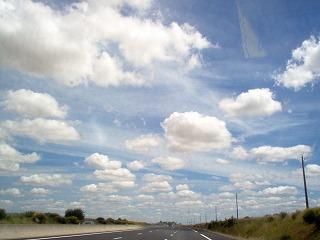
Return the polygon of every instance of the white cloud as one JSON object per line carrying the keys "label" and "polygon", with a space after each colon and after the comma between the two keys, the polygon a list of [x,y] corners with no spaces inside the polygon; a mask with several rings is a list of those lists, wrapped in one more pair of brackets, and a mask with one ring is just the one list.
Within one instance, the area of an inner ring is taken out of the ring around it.
{"label": "white cloud", "polygon": [[133,181],[131,180],[135,179],[135,175],[132,174],[128,169],[124,168],[121,168],[117,169],[112,169],[96,170],[94,171],[94,175],[99,179],[115,181],[115,182],[126,181]]}
{"label": "white cloud", "polygon": [[246,92],[242,93],[234,99],[232,98],[228,98],[224,99],[219,102],[219,108],[226,112],[229,115],[233,117],[252,117],[265,116],[269,116],[277,112],[283,110],[280,102],[274,100],[273,94],[270,89],[266,88],[260,89],[251,89]]}
{"label": "white cloud", "polygon": [[11,171],[15,171],[19,170],[20,166],[20,163],[33,163],[39,160],[40,160],[40,156],[34,152],[30,154],[23,154],[16,150],[16,149],[5,143],[0,143],[0,170]]}
{"label": "white cloud", "polygon": [[218,158],[216,161],[217,163],[222,164],[228,164],[231,162],[225,159]]}
{"label": "white cloud", "polygon": [[1,195],[9,195],[16,196],[20,196],[21,194],[20,190],[17,188],[9,188],[5,189],[1,189],[0,192]]}
{"label": "white cloud", "polygon": [[312,36],[303,42],[300,47],[297,48],[292,51],[292,57],[287,63],[285,71],[276,75],[275,79],[279,85],[280,84],[288,88],[292,88],[297,91],[306,85],[306,84],[315,82],[319,78],[320,74],[320,41],[316,37]]}
{"label": "white cloud", "polygon": [[130,150],[141,153],[145,153],[149,151],[150,151],[150,149],[157,147],[161,144],[162,140],[160,136],[153,134],[148,134],[146,135],[142,135],[137,138],[130,140],[126,140],[125,143],[125,147],[129,150]]}
{"label": "white cloud", "polygon": [[248,158],[248,154],[246,150],[241,146],[236,146],[238,147],[234,147],[230,155],[231,158],[234,159],[243,160],[247,158]]}
{"label": "white cloud", "polygon": [[196,112],[186,112],[182,113],[174,112],[167,118],[166,118],[162,124],[162,126],[165,132],[165,136],[168,141],[169,147],[174,150],[179,151],[209,151],[215,149],[220,149],[227,148],[231,145],[232,137],[226,126],[224,122],[214,117],[202,115]]}
{"label": "white cloud", "polygon": [[281,147],[261,146],[256,148],[252,148],[249,152],[251,157],[257,160],[257,161],[266,162],[282,162],[288,160],[298,160],[301,158],[301,154],[305,154],[305,156],[310,155],[312,151],[311,147],[306,145],[295,145],[297,146],[289,147]]}
{"label": "white cloud", "polygon": [[154,197],[151,195],[149,195],[141,194],[137,196],[137,199],[141,201],[150,201],[154,200]]}
{"label": "white cloud", "polygon": [[92,154],[85,159],[85,163],[88,165],[97,169],[111,169],[115,170],[121,168],[122,165],[120,161],[116,161],[110,160],[108,156],[107,155],[103,155],[98,153],[93,153],[95,154]]}
{"label": "white cloud", "polygon": [[181,169],[185,167],[185,162],[179,158],[171,157],[167,156],[169,157],[160,157],[152,159],[152,162],[155,163],[159,164],[164,170],[174,171],[175,170]]}
{"label": "white cloud", "polygon": [[146,192],[150,193],[155,192],[170,192],[172,189],[171,185],[166,181],[159,181],[155,182],[151,182],[149,183],[141,189],[142,192]]}
{"label": "white cloud", "polygon": [[172,177],[167,175],[158,175],[151,173],[147,174],[145,174],[142,179],[143,181],[150,182],[155,182],[160,181],[158,182],[165,181],[171,181],[172,179]]}
{"label": "white cloud", "polygon": [[[0,65],[5,68],[15,69],[31,75],[49,78],[70,86],[92,83],[99,86],[138,85],[144,84],[146,80],[139,75],[150,66],[159,63],[173,63],[185,65],[192,60],[199,50],[210,47],[210,43],[194,28],[188,24],[180,25],[173,23],[167,26],[156,20],[144,18],[139,18],[139,14],[124,15],[122,9],[128,5],[140,11],[146,10],[150,5],[150,1],[114,1],[110,2],[94,1],[72,3],[65,6],[63,10],[49,7],[42,2],[25,0],[27,1],[5,1],[1,3],[0,13],[2,20],[0,24],[0,50],[1,54]],[[126,66],[133,68],[129,71]]]}
{"label": "white cloud", "polygon": [[41,143],[45,143],[49,142],[54,143],[60,143],[64,141],[72,141],[80,139],[80,135],[75,128],[71,126],[66,122],[58,120],[52,120],[40,118],[30,120],[28,119],[24,119],[20,121],[14,121],[8,120],[1,123],[1,126],[9,132],[10,134],[15,135],[23,136],[31,138]]}
{"label": "white cloud", "polygon": [[218,194],[220,198],[224,199],[228,198],[226,199],[230,198],[234,198],[235,196],[233,193],[229,192],[223,192]]}
{"label": "white cloud", "polygon": [[23,176],[20,178],[21,182],[26,183],[24,184],[36,185],[51,186],[70,185],[72,182],[70,178],[68,176],[59,174],[51,174],[53,175],[47,174],[35,174],[33,175],[27,176]]}
{"label": "white cloud", "polygon": [[320,176],[320,166],[316,164],[308,164],[306,167],[306,171],[308,176]]}
{"label": "white cloud", "polygon": [[25,117],[35,118],[36,117],[48,117],[65,118],[67,114],[67,106],[59,106],[58,102],[54,98],[48,94],[44,93],[40,93],[34,92],[30,90],[21,89],[16,91],[8,91],[6,98],[3,103],[4,109],[8,111],[17,113]]}
{"label": "white cloud", "polygon": [[81,192],[90,193],[103,192],[112,193],[117,192],[117,190],[114,185],[107,183],[100,183],[96,184],[90,184],[82,186],[80,189]]}
{"label": "white cloud", "polygon": [[[97,154],[99,153],[94,153],[85,159],[86,164],[97,169],[93,173],[96,178],[104,180],[109,180],[111,181],[110,185],[114,188],[131,188],[135,186],[134,178],[135,180],[135,175],[131,173],[128,169],[122,167],[122,163],[119,161],[113,161],[109,159],[107,155]],[[86,187],[94,188],[94,184],[90,185],[84,186],[83,190],[87,190]]]}
{"label": "white cloud", "polygon": [[51,191],[47,189],[43,188],[32,188],[30,192],[33,194],[38,195],[46,195],[51,194]]}
{"label": "white cloud", "polygon": [[127,165],[128,168],[132,171],[138,171],[144,168],[145,167],[143,162],[141,161],[136,160],[134,161],[133,161],[128,164]]}
{"label": "white cloud", "polygon": [[79,189],[81,190],[79,191],[86,192],[92,193],[97,192],[98,188],[96,184],[91,184],[83,186]]}
{"label": "white cloud", "polygon": [[260,194],[269,195],[295,195],[297,194],[297,190],[296,187],[290,186],[280,186],[276,187],[271,187],[267,188],[260,192],[259,192]]}
{"label": "white cloud", "polygon": [[176,190],[179,191],[185,190],[189,190],[189,186],[186,184],[180,184],[176,186]]}
{"label": "white cloud", "polygon": [[111,202],[127,202],[131,200],[131,197],[122,195],[111,195],[106,197],[106,201]]}

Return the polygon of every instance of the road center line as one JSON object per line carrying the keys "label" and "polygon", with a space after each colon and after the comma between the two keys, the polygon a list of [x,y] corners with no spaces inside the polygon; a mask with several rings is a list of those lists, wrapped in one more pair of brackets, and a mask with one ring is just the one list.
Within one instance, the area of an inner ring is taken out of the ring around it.
{"label": "road center line", "polygon": [[142,235],[142,233],[138,233],[137,235]]}
{"label": "road center line", "polygon": [[117,237],[112,239],[114,239],[115,240],[123,238],[121,237]]}
{"label": "road center line", "polygon": [[195,230],[194,230],[193,231],[197,233],[199,232]]}
{"label": "road center line", "polygon": [[209,240],[213,240],[212,239],[204,235],[205,234],[200,234],[201,236]]}

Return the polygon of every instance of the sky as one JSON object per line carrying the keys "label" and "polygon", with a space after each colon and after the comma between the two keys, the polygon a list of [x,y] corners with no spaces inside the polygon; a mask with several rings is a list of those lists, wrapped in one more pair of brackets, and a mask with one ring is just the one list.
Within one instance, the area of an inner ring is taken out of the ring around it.
{"label": "sky", "polygon": [[283,211],[292,211],[305,208],[301,163],[301,155],[305,157],[310,207],[320,206],[320,176],[319,149],[320,91],[318,82],[320,74],[319,1],[287,0],[254,1],[236,0],[192,0],[180,1],[158,0],[62,1],[0,0],[0,207],[10,212],[38,211],[64,213],[65,209],[82,207],[88,217],[119,217],[148,222],[169,221],[188,222],[215,218],[215,206],[219,220],[236,215],[234,195],[238,195],[240,217],[257,216]]}

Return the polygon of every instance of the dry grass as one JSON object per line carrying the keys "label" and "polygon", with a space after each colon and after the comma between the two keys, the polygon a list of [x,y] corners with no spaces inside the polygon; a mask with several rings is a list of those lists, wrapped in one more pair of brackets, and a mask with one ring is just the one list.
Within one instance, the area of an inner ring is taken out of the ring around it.
{"label": "dry grass", "polygon": [[[314,224],[309,224],[304,221],[303,216],[305,211],[288,214],[284,213],[276,214],[271,216],[267,216],[256,218],[250,218],[242,219],[235,221],[234,225],[230,227],[214,226],[212,230],[236,236],[247,238],[261,239],[268,240],[305,240],[320,240],[320,229]],[[320,217],[320,208],[314,209],[314,211],[319,213]]]}

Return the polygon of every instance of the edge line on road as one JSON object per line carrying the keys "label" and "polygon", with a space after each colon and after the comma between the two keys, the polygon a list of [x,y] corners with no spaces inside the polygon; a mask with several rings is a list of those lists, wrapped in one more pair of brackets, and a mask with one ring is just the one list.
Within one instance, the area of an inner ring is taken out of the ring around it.
{"label": "edge line on road", "polygon": [[201,236],[209,240],[213,240],[212,239],[203,234],[200,234]]}

